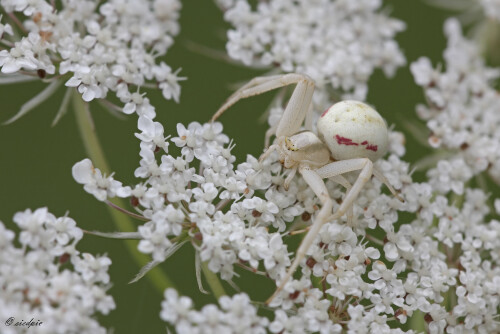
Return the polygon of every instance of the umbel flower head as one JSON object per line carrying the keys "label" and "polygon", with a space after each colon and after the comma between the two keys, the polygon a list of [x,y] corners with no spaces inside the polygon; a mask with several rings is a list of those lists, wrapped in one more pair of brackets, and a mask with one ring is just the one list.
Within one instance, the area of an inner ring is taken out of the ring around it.
{"label": "umbel flower head", "polygon": [[20,328],[27,328],[14,325],[17,322],[28,321],[34,317],[34,322],[41,321],[40,325],[29,328],[26,332],[41,333],[106,333],[106,329],[100,326],[94,317],[98,313],[107,314],[116,307],[112,297],[107,295],[110,279],[107,273],[111,260],[105,256],[96,257],[88,253],[80,253],[75,247],[84,234],[77,226],[74,220],[66,216],[57,218],[45,208],[40,208],[34,211],[28,210],[16,213],[13,220],[21,231],[17,239],[14,232],[9,230],[0,221],[0,318],[6,320],[12,317],[14,322],[9,326],[2,323],[2,333],[11,334],[19,333]]}
{"label": "umbel flower head", "polygon": [[467,34],[475,39],[479,46],[481,56],[491,65],[500,66],[500,41],[499,37],[500,29],[500,1],[496,0],[455,0],[451,1],[443,0],[429,0],[428,3],[447,10],[457,12],[457,19],[467,28]]}
{"label": "umbel flower head", "polygon": [[449,10],[453,10],[462,12],[461,17],[464,21],[468,22],[486,17],[493,20],[500,21],[500,2],[497,0],[455,0],[451,1],[441,0],[429,0],[428,3],[437,6],[445,8]]}
{"label": "umbel flower head", "polygon": [[[479,252],[487,252],[492,255],[500,249],[497,239],[499,221],[484,222],[488,212],[482,204],[486,197],[481,190],[468,190],[462,207],[457,207],[444,196],[431,197],[433,185],[426,183],[414,183],[408,173],[408,164],[400,160],[396,152],[401,152],[401,135],[391,133],[392,153],[388,159],[377,162],[378,167],[401,192],[406,201],[403,205],[396,199],[381,192],[381,185],[375,180],[369,183],[355,203],[355,221],[349,226],[344,218],[325,225],[301,266],[302,278],[290,281],[270,305],[275,311],[274,321],[244,318],[256,330],[267,324],[270,331],[292,333],[289,323],[300,324],[302,332],[342,332],[339,321],[352,330],[374,326],[382,332],[389,332],[391,321],[403,323],[417,310],[426,313],[432,318],[428,327],[437,329],[445,327],[474,328],[493,315],[499,304],[494,292],[496,267],[489,259],[483,262],[482,284],[492,287],[482,291],[481,317],[462,323],[456,323],[443,305],[443,293],[459,293],[464,297],[469,286],[464,280]],[[275,154],[260,164],[250,155],[245,162],[235,166],[230,144],[219,123],[178,125],[178,136],[169,140],[181,149],[180,157],[168,154],[168,141],[160,145],[152,140],[161,128],[160,123],[142,122],[140,166],[135,173],[143,182],[129,188],[110,177],[103,176],[87,159],[74,165],[74,178],[99,199],[114,196],[130,197],[135,208],[147,222],[138,228],[139,250],[152,255],[154,263],[162,262],[186,242],[190,242],[211,271],[219,273],[224,280],[233,280],[238,267],[266,276],[277,283],[285,274],[291,260],[287,245],[288,232],[299,230],[304,223],[314,218],[320,203],[306,183],[299,176],[293,180],[288,191],[283,188],[285,173]],[[211,315],[218,327],[236,329],[244,322],[228,323],[226,312],[237,312],[232,310],[218,311],[210,305],[197,314],[187,299],[176,302],[177,294],[171,291],[166,294],[162,318],[174,324],[182,334],[205,324],[199,320]],[[453,312],[465,317],[477,313],[462,297]],[[332,182],[326,182],[332,197],[341,200],[344,190]],[[398,211],[407,211],[415,217],[410,223],[398,226]],[[461,250],[447,255],[440,250],[440,244]],[[485,325],[487,329],[496,329],[499,324],[494,319]],[[380,232],[386,236],[384,242],[372,236]],[[465,270],[458,271],[455,261],[459,261]],[[318,277],[323,283],[318,286],[314,283]],[[240,301],[247,300],[244,294]]]}
{"label": "umbel flower head", "polygon": [[[382,69],[386,75],[392,76],[397,68],[405,64],[405,59],[393,37],[406,27],[402,21],[389,17],[381,10],[382,0],[301,0],[297,1],[279,0],[260,1],[254,10],[248,0],[215,0],[225,12],[223,17],[233,26],[228,32],[227,52],[230,57],[243,63],[248,66],[277,66],[284,72],[294,72],[306,74],[314,79],[320,92],[325,89],[323,99],[331,100],[332,91],[337,98],[364,100],[367,93],[367,82],[375,69]],[[322,110],[327,106],[323,105],[318,109]]]}
{"label": "umbel flower head", "polygon": [[500,96],[492,84],[500,77],[500,69],[487,67],[481,57],[477,43],[467,40],[462,36],[460,24],[457,20],[448,20],[445,25],[445,33],[448,38],[448,46],[444,53],[446,67],[442,70],[433,68],[429,59],[424,57],[411,64],[411,70],[417,84],[423,88],[428,103],[417,105],[417,115],[425,121],[430,131],[429,143],[432,147],[443,149],[451,153],[447,159],[440,159],[436,167],[429,172],[430,181],[438,191],[446,193],[451,190],[458,194],[463,194],[465,183],[475,176],[486,171],[500,184],[500,112]]}
{"label": "umbel flower head", "polygon": [[[161,89],[164,97],[178,101],[180,93],[178,81],[183,79],[165,63],[156,59],[164,55],[173,42],[173,37],[179,33],[178,17],[181,5],[178,0],[112,0],[103,2],[86,0],[69,0],[56,7],[54,2],[42,0],[38,1],[0,0],[0,6],[11,15],[2,17],[2,22],[11,17],[12,24],[0,24],[0,41],[4,47],[0,51],[0,69],[3,74],[0,78],[4,83],[20,82],[38,78],[45,82],[50,83],[45,90],[23,106],[20,112],[9,121],[15,120],[49,97],[63,83],[68,87],[75,87],[82,96],[83,100],[105,99],[109,91],[115,92],[116,96],[125,106],[118,109],[128,114],[135,113],[153,118],[156,113],[139,89],[153,85]],[[20,38],[13,34],[13,27],[17,28]],[[19,20],[14,16],[24,17],[24,20]]]}
{"label": "umbel flower head", "polygon": [[[171,290],[166,291],[161,317],[176,327],[178,333],[188,333],[206,328],[208,321],[214,329],[246,333],[263,332],[265,328],[274,333],[315,332],[340,333],[345,329],[357,331],[367,327],[382,333],[403,333],[398,329],[391,329],[393,322],[405,323],[417,310],[426,314],[430,333],[440,333],[445,327],[463,331],[484,329],[488,332],[496,332],[500,327],[495,315],[500,302],[498,295],[498,265],[500,250],[500,221],[485,219],[490,212],[485,204],[487,197],[481,189],[467,189],[459,206],[445,194],[438,195],[440,183],[414,183],[408,172],[408,166],[395,152],[403,152],[400,134],[391,133],[391,156],[376,163],[406,200],[404,204],[381,192],[381,185],[375,180],[368,183],[354,205],[355,220],[350,226],[345,218],[325,224],[308,253],[307,258],[300,266],[302,278],[290,281],[270,305],[274,311],[274,317],[269,320],[256,314],[245,293],[221,300],[221,311],[215,305],[207,305],[199,312],[194,310],[191,301]],[[286,174],[276,156],[271,156],[260,165],[253,156],[247,156],[247,161],[235,166],[230,144],[219,123],[206,124],[192,123],[187,127],[178,124],[178,136],[168,140],[182,149],[179,157],[167,153],[168,145],[164,144],[162,154],[150,138],[162,125],[142,122],[141,160],[135,174],[145,181],[131,187],[125,187],[111,176],[105,177],[87,160],[77,163],[73,170],[75,179],[100,200],[114,196],[129,197],[138,212],[147,222],[138,228],[139,250],[151,255],[155,264],[163,261],[186,242],[191,243],[201,260],[208,263],[208,268],[226,280],[233,281],[239,267],[264,276],[278,284],[292,260],[287,244],[289,233],[296,233],[315,216],[321,204],[300,176],[293,180],[287,192],[282,185]],[[333,182],[327,182],[330,194],[340,202],[345,191]],[[407,224],[399,224],[399,211],[407,211],[412,217]],[[448,297],[457,300],[450,311],[446,308]],[[384,240],[376,239],[375,234],[384,234]],[[230,319],[242,317],[238,322]]]}

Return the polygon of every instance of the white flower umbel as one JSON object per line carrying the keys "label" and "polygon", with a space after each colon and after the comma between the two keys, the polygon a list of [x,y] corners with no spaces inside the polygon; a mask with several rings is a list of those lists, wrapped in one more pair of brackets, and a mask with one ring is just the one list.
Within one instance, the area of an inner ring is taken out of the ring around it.
{"label": "white flower umbel", "polygon": [[[225,12],[224,17],[233,27],[228,32],[227,50],[230,57],[240,61],[249,66],[279,66],[283,72],[296,72],[310,75],[315,81],[323,98],[329,100],[332,88],[336,95],[340,95],[345,99],[349,97],[358,100],[364,100],[367,92],[367,82],[375,69],[382,69],[386,75],[392,76],[397,68],[405,64],[405,59],[393,37],[405,28],[405,24],[401,21],[388,17],[381,9],[382,2],[378,0],[302,0],[298,1],[280,0],[259,1],[257,7],[253,10],[248,0],[215,0]],[[316,99],[321,100],[319,93]]]}
{"label": "white flower umbel", "polygon": [[[368,182],[355,202],[353,222],[349,225],[346,217],[324,225],[298,268],[302,278],[290,280],[269,305],[276,314],[268,320],[256,316],[246,294],[226,298],[221,311],[214,306],[207,305],[199,312],[194,310],[189,297],[179,297],[174,290],[167,290],[161,317],[174,326],[179,334],[200,331],[201,326],[208,326],[215,332],[247,332],[268,330],[274,333],[339,333],[346,329],[355,332],[363,328],[372,328],[375,333],[402,333],[402,330],[390,329],[410,320],[416,311],[425,313],[430,333],[438,333],[446,327],[457,331],[478,330],[493,332],[500,330],[496,312],[500,302],[498,292],[500,255],[500,221],[485,219],[489,213],[484,192],[463,187],[463,197],[459,200],[450,196],[449,179],[437,178],[430,183],[414,183],[409,173],[409,165],[399,157],[404,151],[404,138],[399,134],[391,133],[390,156],[375,163],[401,193],[405,203],[382,192],[381,184],[375,179]],[[291,234],[304,233],[303,227],[314,220],[321,204],[301,177],[293,178],[287,191],[282,187],[287,174],[274,154],[260,163],[249,154],[245,162],[235,165],[231,149],[234,145],[222,131],[221,123],[177,125],[178,136],[161,142],[163,127],[157,121],[142,128],[140,165],[135,174],[144,181],[128,189],[110,178],[98,183],[102,176],[86,159],[73,167],[84,172],[74,174],[77,181],[85,183],[88,192],[105,196],[129,197],[134,208],[146,223],[138,227],[140,239],[139,250],[152,256],[154,263],[162,262],[188,240],[211,271],[228,281],[237,280],[237,272],[243,269],[255,274],[267,276],[276,286],[284,276],[293,259],[287,245]],[[334,182],[327,181],[327,187],[333,199],[341,203],[345,190]],[[244,317],[232,313],[234,304],[249,310]],[[408,224],[399,224],[399,211],[406,211]],[[180,155],[169,154],[169,141],[179,148]],[[350,181],[354,181],[357,175],[347,175]],[[383,235],[382,241],[373,235]],[[339,207],[335,201],[334,212]]]}
{"label": "white flower umbel", "polygon": [[[53,7],[54,2],[42,0],[38,1],[1,0],[0,5],[6,12],[18,15],[21,20],[15,20],[11,26],[0,24],[0,41],[5,46],[0,52],[0,67],[3,74],[0,78],[6,82],[9,77],[21,81],[39,77],[43,82],[52,83],[45,90],[23,106],[20,111],[11,121],[15,120],[49,97],[58,88],[57,83],[63,83],[68,87],[75,87],[86,102],[96,99],[105,99],[109,91],[113,91],[125,107],[119,109],[128,114],[135,113],[153,118],[155,112],[142,92],[144,87],[159,87],[166,99],[179,100],[180,90],[179,81],[185,79],[178,76],[179,70],[173,71],[165,62],[156,60],[165,54],[179,31],[178,19],[181,3],[177,0],[111,0],[102,2],[85,0],[73,0],[65,1],[57,9]],[[18,29],[18,34],[12,35],[12,26]],[[4,15],[2,22],[10,17]]]}
{"label": "white flower umbel", "polygon": [[14,322],[28,321],[33,318],[33,323],[42,322],[39,326],[33,325],[29,328],[2,324],[2,333],[9,334],[20,333],[19,329],[24,328],[26,332],[41,333],[106,333],[106,329],[100,326],[94,317],[99,313],[107,314],[116,307],[113,298],[107,294],[109,279],[108,270],[111,260],[104,256],[96,257],[87,253],[81,254],[75,247],[83,235],[73,219],[65,216],[57,218],[44,207],[34,211],[28,210],[16,213],[13,220],[21,231],[18,238],[0,222],[0,318],[6,320],[12,317]]}
{"label": "white flower umbel", "polygon": [[[403,225],[397,234],[409,241],[410,250],[399,249],[399,253],[419,276],[419,286],[425,291],[425,295],[436,302],[429,305],[422,304],[421,310],[427,313],[426,317],[430,333],[448,332],[453,333],[478,332],[498,332],[500,328],[498,313],[500,298],[491,294],[491,288],[499,282],[493,278],[499,275],[500,223],[497,219],[485,219],[490,213],[487,196],[483,190],[469,188],[469,184],[472,178],[486,172],[498,182],[500,178],[500,137],[497,130],[500,123],[500,99],[493,83],[500,75],[500,71],[486,67],[482,58],[477,44],[467,40],[462,36],[460,24],[457,20],[448,20],[445,24],[445,32],[448,38],[448,46],[444,54],[445,68],[433,69],[429,59],[421,58],[410,66],[417,84],[423,87],[428,105],[418,105],[417,114],[426,121],[431,133],[429,140],[431,146],[445,150],[448,154],[436,155],[439,160],[436,166],[428,171],[429,184],[424,184],[406,194],[406,199],[420,197],[418,201],[422,207],[416,220],[410,225]],[[412,303],[422,303],[410,293]],[[422,270],[428,270],[430,275],[422,274]],[[426,200],[432,193],[434,198],[430,201]]]}
{"label": "white flower umbel", "polygon": [[[259,164],[253,156],[248,156],[247,161],[235,166],[228,137],[223,134],[221,123],[178,125],[178,136],[170,139],[181,151],[178,157],[168,153],[168,142],[159,140],[163,135],[163,127],[158,122],[148,123],[138,136],[141,140],[140,165],[135,174],[144,181],[128,189],[110,177],[104,178],[88,159],[77,163],[73,169],[75,180],[86,185],[85,189],[101,200],[115,196],[129,197],[136,210],[147,222],[137,228],[140,236],[139,250],[152,256],[154,263],[162,262],[186,241],[190,242],[211,271],[218,273],[224,280],[232,280],[239,268],[270,277],[276,284],[283,277],[292,260],[286,246],[287,235],[278,233],[284,230],[292,231],[302,229],[316,214],[320,203],[303,179],[298,177],[293,179],[287,192],[283,186],[285,176],[276,154]],[[295,315],[290,317],[295,322],[302,322],[305,332],[341,332],[339,321],[346,321],[343,305],[357,298],[363,298],[379,304],[376,314],[393,314],[391,306],[406,307],[410,313],[422,304],[404,306],[404,280],[396,277],[402,270],[394,270],[391,279],[378,267],[373,275],[374,283],[363,281],[362,276],[370,273],[372,260],[381,258],[380,252],[365,244],[365,228],[377,228],[377,223],[393,234],[389,240],[395,245],[390,249],[391,261],[401,260],[398,251],[412,251],[405,241],[406,235],[396,236],[392,225],[397,221],[396,208],[401,208],[399,201],[380,193],[380,184],[374,182],[367,186],[366,194],[358,199],[356,226],[345,226],[345,220],[325,225],[317,241],[309,251],[309,257],[301,266],[303,278],[289,282],[271,305],[276,311],[276,319],[269,329],[275,332],[290,327],[280,322],[286,312],[293,311]],[[180,301],[177,305],[185,305],[182,312],[175,308],[162,312],[162,318],[176,324],[178,332],[185,332],[197,323],[198,316],[190,310],[190,302]],[[380,167],[398,181],[401,189],[411,184],[406,165],[395,155],[388,160],[381,160]],[[215,314],[211,321],[215,328],[255,323],[246,318],[233,324],[225,323],[215,310],[207,306],[206,313]],[[328,182],[332,197],[340,202],[345,191],[333,182]],[[324,279],[323,292],[312,284],[317,276]],[[362,218],[365,211],[376,215]],[[420,209],[414,201],[411,209]]]}
{"label": "white flower umbel", "polygon": [[427,0],[426,2],[449,10],[453,10],[462,12],[461,16],[464,20],[468,22],[486,17],[493,20],[500,21],[500,1],[496,0],[431,0]]}
{"label": "white flower umbel", "polygon": [[489,18],[496,19],[494,20],[500,21],[500,1],[496,0],[479,0],[480,3],[483,9],[485,15]]}
{"label": "white flower umbel", "polygon": [[424,57],[410,65],[417,84],[423,87],[428,103],[417,106],[417,113],[424,120],[431,131],[429,143],[432,147],[445,149],[454,155],[446,161],[441,160],[435,169],[429,171],[430,181],[436,190],[446,193],[451,189],[458,194],[464,193],[464,184],[474,176],[486,171],[500,184],[500,125],[500,97],[492,82],[500,77],[500,70],[486,67],[482,58],[477,44],[464,38],[458,20],[448,20],[445,25],[445,32],[448,38],[448,46],[444,53],[445,66],[443,70],[433,68],[429,59]]}
{"label": "white flower umbel", "polygon": [[[103,177],[99,169],[93,167],[88,158],[73,166],[73,175],[76,181],[85,185],[85,190],[103,201],[114,196],[131,198],[137,210],[148,222],[137,229],[142,238],[138,250],[152,255],[155,261],[162,262],[168,256],[171,248],[190,237],[193,244],[200,254],[202,261],[209,261],[208,266],[213,272],[220,272],[224,279],[231,279],[234,274],[233,266],[249,264],[255,271],[263,260],[272,277],[276,277],[289,264],[286,249],[278,233],[270,233],[266,227],[276,220],[283,222],[285,211],[279,211],[277,205],[261,198],[251,196],[262,178],[271,178],[270,171],[262,173],[262,177],[257,176],[260,172],[247,164],[240,165],[241,170],[235,170],[233,163],[235,159],[230,151],[234,145],[224,146],[230,141],[222,132],[221,123],[204,124],[192,123],[186,128],[178,124],[178,136],[170,140],[181,149],[181,156],[168,155],[168,142],[162,137],[163,129],[160,123],[146,121],[141,116],[138,124],[147,124],[137,136],[141,139],[140,166],[135,173],[137,177],[143,178],[144,182],[132,187],[124,187],[111,176]],[[255,174],[256,182],[248,184],[247,177]],[[233,202],[231,210],[221,210]],[[287,206],[294,205],[293,201],[286,201]],[[304,211],[300,208],[296,210],[299,214]],[[279,165],[273,164],[274,171]],[[287,222],[294,217],[287,217]]]}

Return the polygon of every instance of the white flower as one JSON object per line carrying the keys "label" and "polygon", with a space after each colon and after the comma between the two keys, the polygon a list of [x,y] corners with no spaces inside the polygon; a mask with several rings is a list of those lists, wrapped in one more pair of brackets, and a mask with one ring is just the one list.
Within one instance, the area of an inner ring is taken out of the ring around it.
{"label": "white flower", "polygon": [[172,142],[174,142],[177,147],[182,147],[182,153],[186,158],[188,162],[192,161],[194,157],[194,149],[199,147],[201,145],[201,141],[197,134],[201,127],[200,123],[194,122],[190,123],[187,129],[181,123],[177,124],[177,130],[179,137],[172,138]]}
{"label": "white flower", "polygon": [[275,312],[275,318],[273,322],[269,326],[269,330],[273,333],[299,334],[305,332],[305,325],[304,321],[301,317],[295,316],[288,316],[285,311],[280,309]]}
{"label": "white flower", "polygon": [[500,199],[495,199],[494,203],[495,209],[498,215],[499,213],[500,215]]}
{"label": "white flower", "polygon": [[[0,23],[0,38],[2,38],[4,34],[12,35],[14,34],[13,31],[12,26],[11,28],[10,24],[6,24]],[[2,19],[3,15],[0,15],[0,22]]]}
{"label": "white flower", "polygon": [[68,248],[70,241],[73,240],[78,241],[83,237],[83,233],[81,229],[76,226],[76,222],[72,219],[68,217],[62,217],[54,219],[47,221],[47,230],[53,230],[55,233],[54,240],[57,246],[52,249],[52,252],[56,255],[61,255],[64,253],[68,253],[71,251]]}
{"label": "white flower", "polygon": [[94,195],[99,201],[104,201],[108,198],[111,198],[116,196],[123,197],[130,196],[131,191],[130,187],[123,187],[121,182],[114,180],[112,176],[107,177],[103,176],[100,170],[94,167],[89,159],[85,159],[73,165],[72,172],[73,178],[79,183],[84,185],[84,189],[89,193]]}
{"label": "white flower", "polygon": [[151,222],[146,224],[139,227],[138,230],[141,235],[142,239],[139,243],[138,248],[141,252],[148,254],[152,254],[153,259],[160,262],[166,260],[166,252],[172,245],[171,241],[167,237],[171,230],[169,224],[155,224]]}
{"label": "white flower", "polygon": [[[107,257],[96,257],[86,253],[82,254],[74,248],[82,236],[82,231],[75,226],[75,222],[69,217],[54,217],[45,207],[31,211],[17,212],[14,219],[21,231],[20,239],[14,240],[15,233],[8,231],[0,221],[0,279],[2,287],[0,291],[0,317],[7,319],[12,316],[18,321],[34,318],[35,322],[43,322],[40,327],[31,327],[49,333],[106,333],[106,329],[100,326],[95,317],[98,313],[107,314],[116,307],[113,298],[107,294],[109,278],[107,271],[111,262]],[[18,331],[10,331],[8,326],[5,333],[14,333]],[[17,247],[18,241],[22,247]]]}
{"label": "white flower", "polygon": [[165,63],[161,62],[159,66],[154,66],[153,72],[158,83],[158,87],[162,90],[163,97],[168,100],[170,99],[174,99],[174,101],[179,102],[180,90],[180,86],[178,83],[179,81],[186,80],[186,77],[180,77],[176,75],[180,72],[180,69],[172,73],[171,68],[167,65]]}
{"label": "white flower", "polygon": [[193,189],[193,194],[196,200],[200,200],[210,202],[215,199],[218,193],[218,191],[216,187],[215,187],[213,183],[204,183],[201,187],[201,188],[202,189],[198,188]]}
{"label": "white flower", "polygon": [[111,262],[109,258],[104,256],[96,258],[91,254],[87,253],[83,253],[81,259],[79,258],[74,261],[75,269],[76,271],[81,273],[83,279],[88,282],[101,282],[105,284],[109,283],[109,276],[107,272]]}
{"label": "white flower", "polygon": [[278,206],[272,202],[268,202],[261,199],[262,198],[254,197],[252,198],[243,200],[242,204],[243,208],[248,210],[252,210],[254,216],[264,222],[269,223],[274,221],[274,214],[278,214]]}
{"label": "white flower", "polygon": [[[220,195],[219,194],[220,199],[237,199],[241,196],[240,195],[245,193],[245,192],[249,193],[246,183],[238,180],[237,178],[233,177],[229,177],[224,179],[221,185],[226,189],[222,191]],[[236,174],[238,174],[238,171],[236,171]]]}
{"label": "white flower", "polygon": [[[25,39],[19,42],[16,42],[14,47],[10,51],[6,50],[0,50],[0,65],[2,73],[8,74],[17,72],[21,69],[30,70],[34,70],[38,68],[38,60],[34,57],[33,44],[31,39],[37,39],[35,37]],[[36,36],[35,34],[31,34],[28,36]]]}
{"label": "white flower", "polygon": [[136,137],[140,139],[144,143],[151,143],[150,150],[163,149],[166,153],[168,150],[168,142],[165,141],[164,132],[163,126],[158,122],[154,122],[149,118],[144,116],[140,116],[138,122],[138,129],[142,131],[142,133],[135,133]]}
{"label": "white flower", "polygon": [[23,244],[35,248],[46,246],[51,240],[51,235],[47,233],[46,229],[44,225],[46,221],[54,219],[52,215],[48,213],[47,208],[39,208],[33,212],[29,209],[23,212],[19,212],[15,214],[13,220],[22,230],[19,240]]}
{"label": "white flower", "polygon": [[190,298],[183,296],[179,297],[177,291],[173,289],[167,289],[164,293],[165,300],[162,303],[162,308],[160,316],[163,320],[172,323],[177,325],[175,326],[183,326],[183,322],[189,321],[192,316],[193,311],[191,311],[193,304]]}
{"label": "white flower", "polygon": [[484,13],[487,17],[492,18],[498,21],[500,21],[500,3],[496,0],[481,0],[479,1],[483,8],[484,12]]}

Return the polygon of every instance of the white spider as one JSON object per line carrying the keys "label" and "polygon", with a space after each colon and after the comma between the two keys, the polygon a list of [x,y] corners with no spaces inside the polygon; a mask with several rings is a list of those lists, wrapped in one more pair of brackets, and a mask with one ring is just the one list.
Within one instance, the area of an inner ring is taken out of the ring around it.
{"label": "white spider", "polygon": [[[385,120],[371,107],[359,101],[343,101],[335,104],[323,112],[317,123],[317,134],[311,131],[310,122],[312,111],[312,98],[314,90],[314,81],[306,75],[294,73],[255,78],[235,92],[213,116],[212,121],[216,120],[223,112],[240,99],[256,95],[278,88],[293,84],[297,84],[287,105],[282,117],[277,126],[270,128],[266,133],[266,144],[272,135],[276,134],[276,141],[261,155],[260,160],[268,156],[274,151],[278,151],[282,165],[291,170],[284,183],[286,190],[297,170],[321,201],[323,205],[297,251],[294,261],[275,292],[265,303],[268,303],[280,292],[296,270],[324,223],[337,219],[347,213],[348,222],[352,217],[352,206],[364,185],[373,175],[386,185],[397,198],[403,201],[380,171],[373,166],[373,162],[385,154],[388,147],[388,133]],[[332,216],[333,204],[323,180],[329,178],[347,188],[347,192],[343,201],[338,210]],[[360,174],[352,186],[342,175],[360,169]],[[308,130],[299,131],[305,119]]]}

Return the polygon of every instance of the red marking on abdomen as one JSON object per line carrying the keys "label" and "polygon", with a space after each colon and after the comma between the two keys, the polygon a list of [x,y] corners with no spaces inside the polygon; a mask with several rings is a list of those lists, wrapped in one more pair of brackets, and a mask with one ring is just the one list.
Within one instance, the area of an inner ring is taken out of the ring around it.
{"label": "red marking on abdomen", "polygon": [[324,117],[329,110],[330,108],[326,109],[321,115],[321,117]]}
{"label": "red marking on abdomen", "polygon": [[369,144],[369,142],[365,140],[360,144],[357,143],[352,141],[352,139],[344,137],[337,135],[335,135],[335,138],[337,142],[339,145],[356,146],[362,145],[365,146],[365,149],[370,150],[374,152],[376,152],[378,151],[378,147],[377,145]]}
{"label": "red marking on abdomen", "polygon": [[341,145],[354,146],[358,146],[359,144],[355,142],[351,141],[353,140],[351,139],[337,135],[335,137],[338,144]]}

